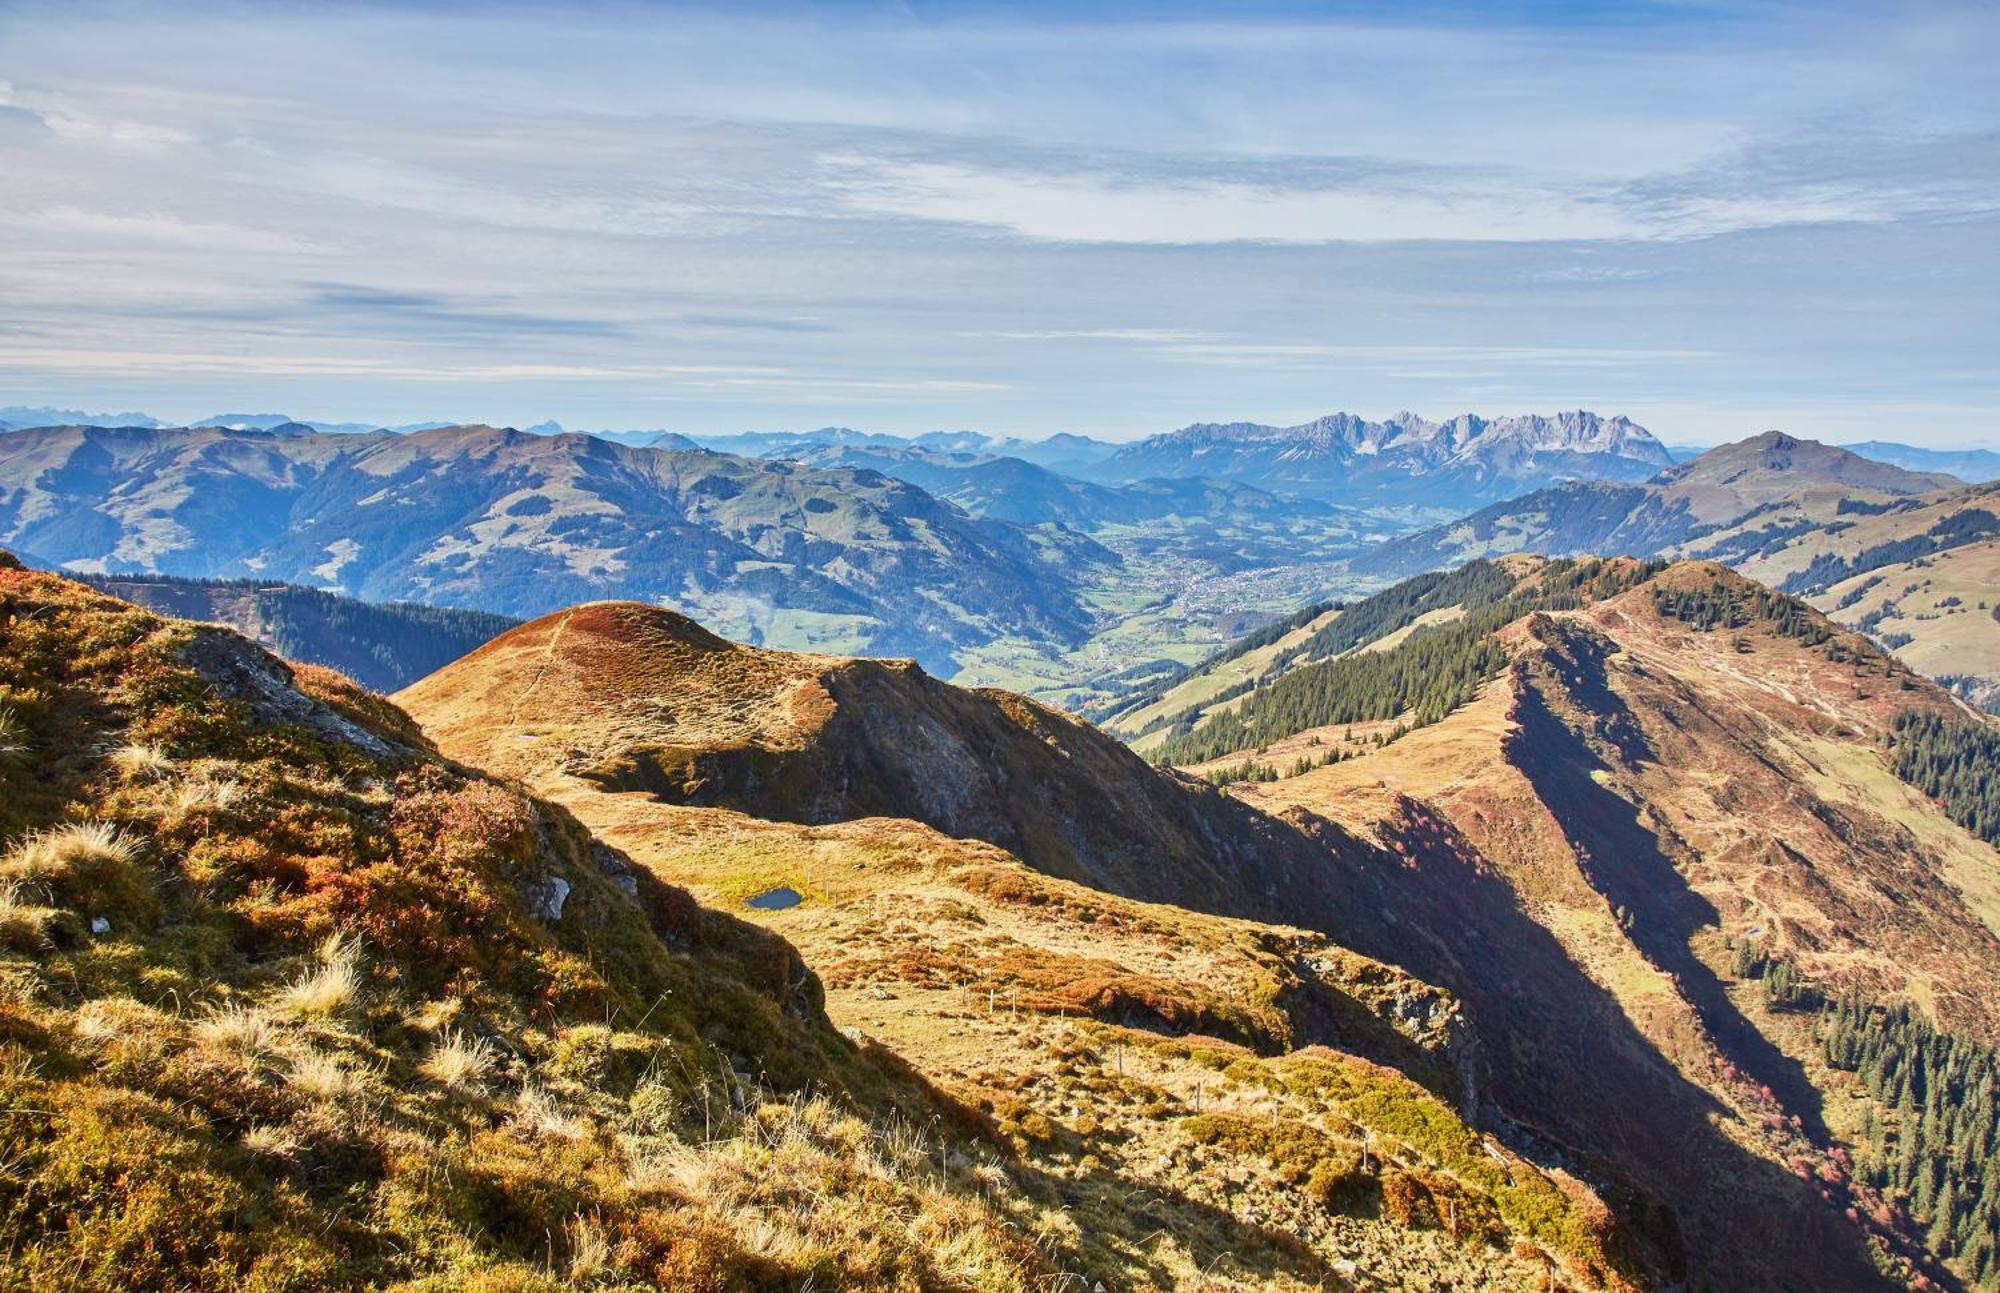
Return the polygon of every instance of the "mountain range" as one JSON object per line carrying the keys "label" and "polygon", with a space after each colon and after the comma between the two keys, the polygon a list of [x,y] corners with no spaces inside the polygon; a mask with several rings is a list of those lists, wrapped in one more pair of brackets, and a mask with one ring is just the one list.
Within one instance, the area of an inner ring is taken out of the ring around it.
{"label": "mountain range", "polygon": [[1842,447],[1863,457],[1885,462],[1914,471],[1944,473],[1970,482],[1981,483],[2000,479],[2000,453],[1984,449],[1960,450],[1938,450],[1882,441],[1848,443]]}
{"label": "mountain range", "polygon": [[1537,482],[1568,477],[1637,480],[1653,475],[1672,461],[1665,447],[1647,431],[1627,419],[1580,411],[1488,419],[1468,414],[1437,423],[1408,412],[1377,422],[1340,412],[1299,426],[1277,427],[1251,423],[1197,424],[1120,448],[1098,470],[1121,477],[1207,475],[1308,496],[1359,504],[1463,507],[1513,496]]}
{"label": "mountain range", "polygon": [[709,447],[760,456],[819,457],[842,451],[909,458],[955,457],[964,465],[1012,457],[1067,476],[1108,484],[1163,478],[1213,477],[1286,495],[1363,506],[1423,506],[1436,511],[1506,497],[1538,482],[1561,477],[1643,479],[1672,461],[1665,447],[1629,419],[1579,412],[1488,418],[1467,414],[1439,423],[1406,412],[1379,422],[1340,412],[1299,426],[1279,427],[1253,423],[1197,424],[1121,446],[1067,434],[1040,441],[992,438],[968,431],[903,438],[832,428],[801,434],[771,433],[701,438]]}
{"label": "mountain range", "polygon": [[1942,473],[1910,471],[1838,448],[1774,432],[1711,450],[1642,484],[1571,482],[1493,505],[1461,520],[1382,543],[1353,562],[1357,572],[1392,577],[1451,566],[1472,558],[1524,551],[1553,555],[1604,553],[1713,559],[1803,597],[1846,624],[1869,632],[1932,676],[1951,677],[1966,695],[1989,704],[2000,695],[2000,624],[1984,612],[1993,600],[1987,576],[2000,567],[2000,486],[1971,486]]}
{"label": "mountain range", "polygon": [[0,439],[0,539],[42,563],[88,573],[244,577],[301,583],[372,600],[413,600],[527,616],[585,597],[612,593],[698,608],[741,635],[914,656],[949,671],[952,651],[1005,634],[1061,643],[1080,641],[1093,619],[1077,595],[1080,578],[1117,558],[1075,532],[974,518],[916,488],[872,472],[830,471],[704,452],[635,448],[581,435],[539,436],[485,427],[342,436],[255,431],[74,427],[15,432]]}
{"label": "mountain range", "polygon": [[[1122,466],[1100,476],[1109,458],[1135,445],[1064,432],[1040,438],[993,436],[974,431],[935,431],[912,436],[863,432],[844,427],[825,427],[813,430],[686,435],[662,429],[605,429],[580,432],[628,444],[668,448],[708,447],[718,451],[756,457],[795,457],[830,447],[968,454],[980,459],[1017,458],[1073,478],[1118,480],[1130,478]],[[1984,449],[1938,450],[1879,439],[1839,446],[1862,457],[1918,471],[1943,472],[1974,483],[2000,479],[2000,453]],[[405,432],[458,425],[449,421],[423,421],[391,425],[310,418],[274,413],[217,413],[186,424],[262,430],[290,422],[326,433]],[[91,414],[77,409],[17,405],[0,407],[0,431],[58,425],[167,427],[173,423],[142,413]],[[1225,426],[1284,437],[1291,431],[1310,438],[1312,428],[1343,422],[1372,425],[1350,415],[1338,414],[1294,428],[1265,427],[1254,423],[1198,424],[1137,443],[1165,442],[1175,437]],[[1580,429],[1606,421],[1589,413],[1494,419],[1498,423],[1574,424]],[[1697,457],[1715,445],[1666,444],[1668,460],[1678,462]],[[1405,412],[1374,426],[1379,428],[1433,426]],[[552,418],[525,428],[535,434],[559,434],[568,429]],[[1442,425],[1485,423],[1485,419],[1469,414]],[[1593,447],[1571,446],[1587,456],[1603,451]],[[1638,453],[1651,461],[1650,449]]]}
{"label": "mountain range", "polygon": [[[819,467],[878,471],[913,484],[974,514],[1030,525],[1055,522],[1095,535],[1110,527],[1133,527],[1168,521],[1208,521],[1243,533],[1268,524],[1339,534],[1350,540],[1370,527],[1370,518],[1357,510],[1309,499],[1283,497],[1245,484],[1203,477],[1163,477],[1108,485],[1077,479],[1015,456],[994,457],[978,451],[885,446],[825,445],[794,450],[785,456]],[[1237,567],[1278,564],[1284,555],[1252,539],[1224,560]]]}
{"label": "mountain range", "polygon": [[861,432],[847,427],[827,427],[805,432],[758,432],[690,437],[698,443],[718,451],[761,457],[808,457],[831,450],[883,451],[951,455],[980,462],[1009,457],[1069,476],[1090,477],[1093,468],[1117,450],[1114,443],[1064,432],[1041,439],[990,436],[974,431],[940,431],[911,436]]}
{"label": "mountain range", "polygon": [[[1803,594],[1984,703],[2000,702],[2000,668],[1988,664],[1981,516],[1991,514],[1976,491],[1920,518],[1912,500],[1958,486],[1957,480],[1773,433],[1672,466],[1647,481],[1579,479],[1491,504],[1462,519],[1409,534],[1413,518],[1437,514],[1447,479],[1572,453],[1593,472],[1632,470],[1645,433],[1595,416],[1375,424],[1340,416],[1303,428],[1199,428],[1120,449],[1075,437],[1048,442],[1048,449],[1218,474],[1126,478],[1100,461],[1090,481],[1002,452],[1022,445],[960,431],[908,440],[838,429],[740,438],[759,458],[724,454],[663,431],[610,440],[543,424],[525,433],[475,429],[327,434],[278,414],[222,415],[247,429],[32,428],[0,438],[0,537],[40,563],[85,572],[261,579],[375,601],[418,600],[526,617],[581,596],[635,596],[695,612],[734,635],[785,647],[912,654],[937,671],[1107,713],[1137,683],[1168,678],[1240,634],[1342,591],[1509,550],[1712,557]],[[1359,478],[1387,473],[1426,502],[1354,506],[1299,494],[1300,481],[1348,478],[1335,497],[1372,496]],[[1228,475],[1280,471],[1270,490]],[[1946,548],[1956,551],[1943,575],[1925,568]]]}
{"label": "mountain range", "polygon": [[1646,556],[1661,553],[1723,557],[1739,549],[1777,541],[1777,530],[1822,515],[1832,521],[1844,498],[1871,504],[1960,487],[1965,482],[1939,473],[1919,473],[1860,457],[1845,450],[1773,432],[1721,447],[1641,482],[1570,481],[1490,505],[1459,520],[1393,540],[1359,558],[1358,570],[1393,577],[1455,565],[1474,557],[1524,551],[1555,555],[1614,553]]}

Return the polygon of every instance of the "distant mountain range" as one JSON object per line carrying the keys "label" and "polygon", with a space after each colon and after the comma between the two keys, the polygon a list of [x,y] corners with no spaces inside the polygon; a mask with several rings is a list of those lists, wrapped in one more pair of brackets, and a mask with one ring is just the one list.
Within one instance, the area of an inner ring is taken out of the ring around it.
{"label": "distant mountain range", "polygon": [[1883,441],[1849,443],[1841,447],[1861,456],[1916,471],[1945,473],[1975,483],[2000,480],[2000,453],[1983,449],[1967,450],[1936,450]]}
{"label": "distant mountain range", "polygon": [[1513,496],[1537,483],[1566,478],[1641,480],[1672,463],[1664,444],[1628,419],[1580,411],[1490,419],[1468,414],[1440,423],[1407,412],[1379,422],[1341,412],[1300,426],[1277,427],[1251,423],[1199,424],[1123,447],[1099,468],[1100,474],[1125,478],[1202,475],[1245,482],[1272,490],[1363,505],[1471,506]]}
{"label": "distant mountain range", "polygon": [[901,438],[832,427],[806,433],[766,433],[697,439],[711,448],[768,457],[824,458],[829,452],[950,455],[962,465],[1010,457],[1055,472],[1105,485],[1146,480],[1204,478],[1248,485],[1270,493],[1370,507],[1459,508],[1510,496],[1554,478],[1644,479],[1673,461],[1665,447],[1630,419],[1577,412],[1489,419],[1468,413],[1440,424],[1406,412],[1379,423],[1341,412],[1300,426],[1279,427],[1246,422],[1194,425],[1124,445],[1069,434],[1038,441],[993,438],[972,432],[942,432]]}
{"label": "distant mountain range", "polygon": [[1343,510],[1312,500],[1289,500],[1252,486],[1200,477],[1156,479],[1105,485],[1075,478],[1016,456],[994,456],[978,451],[928,449],[914,445],[839,445],[803,447],[791,457],[821,467],[875,470],[913,483],[974,513],[1027,524],[1057,521],[1084,529],[1111,524],[1132,524],[1174,516],[1225,516],[1265,518],[1283,515],[1332,517]]}
{"label": "distant mountain range", "polygon": [[75,409],[65,409],[48,406],[15,406],[0,406],[0,429],[13,429],[51,425],[83,424],[157,427],[165,424],[150,416],[136,411],[111,414],[91,413]]}
{"label": "distant mountain range", "polygon": [[967,462],[1012,458],[1061,474],[1088,478],[1096,467],[1116,452],[1118,444],[1063,432],[1041,440],[990,436],[974,431],[937,431],[910,437],[858,431],[847,427],[827,427],[807,432],[757,432],[732,435],[701,435],[687,438],[709,449],[758,457],[810,458],[833,450],[907,452],[953,456]]}
{"label": "distant mountain range", "polygon": [[373,600],[414,600],[525,616],[589,597],[624,596],[697,609],[738,636],[799,646],[912,656],[949,673],[952,651],[1004,636],[1075,645],[1094,618],[1078,598],[1078,579],[1118,559],[1075,531],[972,517],[912,486],[872,471],[827,470],[706,452],[636,448],[578,435],[539,436],[475,425],[395,435],[327,435],[215,429],[48,428],[0,436],[0,542],[43,563],[78,572],[273,578]]}
{"label": "distant mountain range", "polygon": [[1355,562],[1357,571],[1393,578],[1456,565],[1472,558],[1524,551],[1547,555],[1616,554],[1645,556],[1664,554],[1732,560],[1777,542],[1817,525],[1816,512],[1834,521],[1843,500],[1870,504],[1959,487],[1965,482],[1943,474],[1914,472],[1815,442],[1773,432],[1711,450],[1690,462],[1674,466],[1643,483],[1571,481],[1491,505],[1464,518],[1382,544]]}

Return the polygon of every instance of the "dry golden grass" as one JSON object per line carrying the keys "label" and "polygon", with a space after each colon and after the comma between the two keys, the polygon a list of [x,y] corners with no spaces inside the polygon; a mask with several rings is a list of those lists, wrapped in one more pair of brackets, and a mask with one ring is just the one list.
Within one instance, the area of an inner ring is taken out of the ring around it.
{"label": "dry golden grass", "polygon": [[227,1053],[249,1058],[261,1057],[276,1051],[282,1036],[265,1008],[238,1003],[214,1007],[194,1027],[194,1036],[201,1043]]}
{"label": "dry golden grass", "polygon": [[166,823],[176,824],[203,813],[228,811],[242,797],[243,787],[238,780],[203,772],[188,777],[175,783],[161,805],[161,811]]}
{"label": "dry golden grass", "polygon": [[428,1077],[451,1090],[477,1091],[494,1064],[491,1047],[485,1039],[472,1038],[456,1030],[445,1032],[423,1061],[421,1071]]}
{"label": "dry golden grass", "polygon": [[142,742],[131,742],[119,746],[110,752],[108,758],[113,767],[124,777],[135,780],[156,778],[165,775],[173,766],[170,756],[158,746]]}
{"label": "dry golden grass", "polygon": [[0,860],[0,871],[22,885],[53,885],[94,872],[128,867],[139,858],[138,843],[110,822],[87,821],[34,832]]}
{"label": "dry golden grass", "polygon": [[290,1057],[285,1079],[290,1088],[308,1099],[327,1102],[336,1102],[359,1094],[364,1088],[363,1078],[338,1056],[316,1049],[306,1048],[294,1052]]}
{"label": "dry golden grass", "polygon": [[363,974],[359,944],[351,938],[336,934],[328,937],[317,951],[317,964],[303,972],[277,994],[272,1004],[278,1012],[295,1019],[335,1019],[357,1003],[362,989]]}
{"label": "dry golden grass", "polygon": [[614,1251],[611,1239],[598,1221],[579,1214],[566,1222],[564,1228],[569,1254],[567,1277],[572,1286],[588,1286],[614,1272]]}
{"label": "dry golden grass", "polygon": [[530,1085],[523,1088],[516,1099],[508,1123],[509,1128],[531,1140],[577,1141],[589,1133],[589,1124],[568,1104],[544,1086]]}

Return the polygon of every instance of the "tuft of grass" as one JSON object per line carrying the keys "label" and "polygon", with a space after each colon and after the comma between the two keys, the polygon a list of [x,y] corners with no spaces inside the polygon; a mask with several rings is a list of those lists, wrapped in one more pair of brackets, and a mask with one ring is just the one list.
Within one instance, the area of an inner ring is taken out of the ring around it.
{"label": "tuft of grass", "polygon": [[25,731],[17,716],[11,709],[0,707],[0,760],[15,760],[29,752]]}
{"label": "tuft of grass", "polygon": [[214,1009],[195,1026],[194,1033],[200,1042],[226,1052],[248,1058],[259,1057],[275,1050],[279,1041],[278,1032],[268,1013],[260,1008],[239,1003]]}
{"label": "tuft of grass", "polygon": [[28,834],[0,862],[0,882],[17,886],[16,905],[29,895],[43,896],[52,905],[118,920],[132,920],[150,916],[156,907],[148,877],[141,871],[139,843],[108,822],[88,821],[67,824]]}
{"label": "tuft of grass", "polygon": [[166,1018],[161,1012],[129,998],[99,998],[85,1003],[77,1009],[73,1017],[75,1031],[79,1038],[98,1047],[109,1047],[140,1041],[164,1023]]}
{"label": "tuft of grass", "polygon": [[178,823],[202,813],[226,811],[243,795],[243,785],[237,780],[203,774],[186,778],[177,783],[167,796],[164,806],[164,818],[171,823]]}
{"label": "tuft of grass", "polygon": [[588,1285],[610,1274],[613,1268],[613,1247],[609,1236],[598,1222],[579,1213],[566,1223],[564,1229],[569,1252],[568,1279],[575,1285]]}
{"label": "tuft of grass", "polygon": [[51,928],[59,921],[61,913],[33,901],[22,884],[15,881],[0,882],[0,947],[19,952],[36,952],[49,940]]}
{"label": "tuft of grass", "polygon": [[18,879],[30,883],[54,883],[77,869],[86,869],[96,865],[129,865],[137,859],[137,844],[109,823],[95,821],[69,824],[30,834],[7,856],[4,866]]}
{"label": "tuft of grass", "polygon": [[358,1075],[335,1055],[315,1049],[306,1049],[293,1056],[289,1068],[287,1080],[292,1089],[310,1099],[328,1102],[337,1101],[358,1093],[362,1089]]}
{"label": "tuft of grass", "polygon": [[279,1159],[287,1159],[298,1153],[302,1146],[298,1139],[286,1128],[265,1124],[259,1124],[248,1129],[240,1139],[240,1145],[247,1152],[260,1157]]}
{"label": "tuft of grass", "polygon": [[541,1086],[527,1086],[521,1092],[508,1125],[531,1140],[575,1141],[583,1139],[589,1129],[584,1121],[573,1113],[556,1097]]}
{"label": "tuft of grass", "polygon": [[140,742],[129,742],[111,751],[108,757],[113,767],[127,780],[150,780],[163,776],[172,769],[172,761],[166,752],[156,745]]}
{"label": "tuft of grass", "polygon": [[297,1019],[333,1019],[350,1009],[359,999],[363,978],[358,941],[336,935],[328,938],[319,949],[317,966],[304,972],[278,994],[274,1006],[279,1012]]}
{"label": "tuft of grass", "polygon": [[485,1039],[471,1038],[455,1029],[445,1033],[420,1066],[424,1075],[452,1090],[469,1092],[478,1090],[493,1064],[490,1045]]}

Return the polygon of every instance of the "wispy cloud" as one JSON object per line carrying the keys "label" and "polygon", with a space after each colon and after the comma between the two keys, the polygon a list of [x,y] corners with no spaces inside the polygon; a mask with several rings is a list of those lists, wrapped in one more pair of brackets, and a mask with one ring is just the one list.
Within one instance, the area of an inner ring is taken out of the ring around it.
{"label": "wispy cloud", "polygon": [[7,302],[0,375],[37,401],[155,403],[166,413],[258,402],[331,418],[503,417],[707,429],[851,421],[857,405],[882,428],[1133,434],[1200,418],[1539,403],[1824,418],[1838,405],[1897,408],[1897,435],[1948,435],[1965,407],[1998,401],[2000,177],[2000,15],[1987,6],[1709,5],[1491,11],[1475,4],[1335,13],[1233,6],[1224,17],[1128,18],[1108,8],[777,9],[207,5],[162,9],[85,2],[0,7],[0,285]]}

